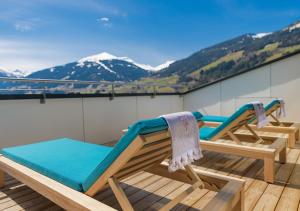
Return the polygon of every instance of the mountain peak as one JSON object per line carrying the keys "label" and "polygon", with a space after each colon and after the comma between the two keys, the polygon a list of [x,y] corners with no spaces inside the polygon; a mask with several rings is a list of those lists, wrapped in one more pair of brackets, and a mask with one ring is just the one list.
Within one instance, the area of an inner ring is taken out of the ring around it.
{"label": "mountain peak", "polygon": [[106,52],[102,52],[102,53],[86,57],[82,58],[79,60],[78,61],[79,63],[88,62],[96,62],[96,63],[100,61],[108,60],[119,59],[119,58],[113,55]]}
{"label": "mountain peak", "polygon": [[252,38],[255,39],[259,39],[269,35],[273,33],[272,32],[268,32],[266,33],[259,33],[252,35]]}
{"label": "mountain peak", "polygon": [[119,60],[128,62],[133,64],[136,65],[136,66],[149,71],[158,71],[167,67],[172,63],[175,61],[166,61],[166,62],[155,67],[152,66],[148,64],[144,64],[138,63],[131,59],[127,57],[119,57],[106,52],[102,52],[102,53],[82,58],[79,60],[78,61],[79,66],[83,66],[84,62],[100,63],[101,61],[114,60]]}
{"label": "mountain peak", "polygon": [[286,28],[283,29],[283,31],[289,31],[290,32],[298,28],[300,28],[300,21],[298,21],[290,25]]}
{"label": "mountain peak", "polygon": [[1,68],[0,71],[0,77],[13,77],[14,75],[6,70],[5,70]]}
{"label": "mountain peak", "polygon": [[176,61],[172,60],[167,60],[167,61],[155,67],[154,67],[153,71],[159,71],[168,67],[173,63]]}

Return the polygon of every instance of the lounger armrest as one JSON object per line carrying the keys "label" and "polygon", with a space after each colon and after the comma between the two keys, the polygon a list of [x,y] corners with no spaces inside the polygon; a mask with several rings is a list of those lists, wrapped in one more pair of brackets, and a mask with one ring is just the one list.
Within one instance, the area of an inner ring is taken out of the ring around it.
{"label": "lounger armrest", "polygon": [[204,122],[204,125],[208,127],[217,127],[223,123],[219,122],[213,122],[208,121]]}
{"label": "lounger armrest", "polygon": [[271,149],[275,149],[276,151],[280,151],[284,149],[285,148],[286,148],[287,143],[285,138],[279,138],[275,140],[269,147]]}
{"label": "lounger armrest", "polygon": [[293,127],[289,127],[275,126],[265,126],[261,128],[257,128],[257,126],[255,125],[249,125],[250,127],[251,128],[257,131],[269,132],[284,133],[292,133],[297,131],[297,128]]}
{"label": "lounger armrest", "polygon": [[200,140],[200,145],[204,151],[205,150],[212,151],[220,153],[230,154],[259,159],[270,158],[274,158],[275,154],[276,154],[277,150],[273,148],[262,148],[249,146],[243,145],[234,144],[212,141]]}

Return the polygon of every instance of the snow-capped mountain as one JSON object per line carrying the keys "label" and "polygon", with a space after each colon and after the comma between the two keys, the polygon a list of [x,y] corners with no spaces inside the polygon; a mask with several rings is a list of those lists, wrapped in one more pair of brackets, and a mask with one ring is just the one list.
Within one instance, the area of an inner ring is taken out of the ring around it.
{"label": "snow-capped mountain", "polygon": [[273,33],[271,32],[267,32],[269,33],[260,33],[253,35],[252,36],[253,39],[259,39],[269,35]]}
{"label": "snow-capped mountain", "polygon": [[0,70],[0,77],[13,77],[15,76],[11,73],[5,70],[1,69]]}
{"label": "snow-capped mountain", "polygon": [[300,28],[300,21],[299,21],[295,22],[295,23],[290,25],[286,28],[283,29],[283,31],[289,31],[290,32],[296,29]]}
{"label": "snow-capped mountain", "polygon": [[188,83],[192,86],[198,86],[218,80],[256,67],[284,56],[300,51],[300,20],[282,29],[267,33],[248,33],[198,51],[185,58],[172,63],[169,67],[162,70],[155,74],[156,77],[169,77],[175,75],[177,75],[179,79],[178,81]]}
{"label": "snow-capped mountain", "polygon": [[141,78],[150,76],[152,72],[168,66],[171,62],[155,67],[148,65],[138,63],[127,57],[118,57],[108,53],[104,52],[102,53],[82,58],[75,62],[70,63],[38,71],[28,75],[27,78],[40,78],[53,79],[76,80],[94,80],[98,81],[102,80],[109,81],[132,81],[137,80]]}
{"label": "snow-capped mountain", "polygon": [[159,71],[168,67],[173,63],[176,61],[172,60],[168,61],[170,60],[167,61],[164,63],[157,66],[152,69],[152,71]]}
{"label": "snow-capped mountain", "polygon": [[2,68],[0,68],[0,77],[7,77],[18,78],[22,78],[24,77],[29,73],[21,70],[17,70],[9,71],[5,70]]}
{"label": "snow-capped mountain", "polygon": [[20,78],[26,77],[29,73],[30,74],[29,72],[17,69],[9,73],[13,75],[13,77]]}

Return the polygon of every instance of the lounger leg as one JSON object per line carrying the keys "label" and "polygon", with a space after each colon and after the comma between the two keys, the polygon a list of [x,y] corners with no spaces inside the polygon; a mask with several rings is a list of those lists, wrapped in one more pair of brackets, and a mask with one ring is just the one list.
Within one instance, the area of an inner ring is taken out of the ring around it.
{"label": "lounger leg", "polygon": [[4,187],[5,183],[5,175],[4,171],[0,170],[0,188]]}
{"label": "lounger leg", "polygon": [[288,137],[288,147],[291,148],[295,148],[296,136],[297,135],[293,132],[294,133],[290,133]]}
{"label": "lounger leg", "polygon": [[279,153],[279,162],[282,164],[286,163],[286,147],[284,147]]}
{"label": "lounger leg", "polygon": [[275,166],[275,160],[271,158],[265,158],[264,161],[264,179],[265,181],[270,183],[274,183]]}
{"label": "lounger leg", "polygon": [[244,195],[244,191],[245,190],[241,191],[240,195],[240,199],[239,200],[236,204],[232,209],[231,211],[244,211],[244,200],[245,202]]}
{"label": "lounger leg", "polygon": [[299,128],[295,133],[296,140],[299,141],[300,137],[299,136]]}
{"label": "lounger leg", "polygon": [[108,181],[109,185],[114,193],[122,209],[122,210],[129,211],[134,211],[134,210],[128,199],[123,190],[120,186],[117,180],[113,177],[111,178],[109,178]]}

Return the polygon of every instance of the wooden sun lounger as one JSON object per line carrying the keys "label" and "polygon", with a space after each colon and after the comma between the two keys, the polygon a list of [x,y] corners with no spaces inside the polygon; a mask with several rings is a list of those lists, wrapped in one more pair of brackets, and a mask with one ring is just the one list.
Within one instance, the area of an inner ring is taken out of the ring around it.
{"label": "wooden sun lounger", "polygon": [[133,208],[121,187],[119,181],[140,171],[146,171],[176,180],[191,184],[191,186],[161,208],[161,210],[169,210],[200,187],[219,192],[215,196],[202,210],[208,211],[212,210],[227,211],[231,210],[235,211],[244,209],[244,192],[243,194],[244,181],[237,179],[212,173],[204,172],[200,170],[195,170],[190,166],[186,166],[185,170],[180,170],[170,174],[167,169],[167,164],[163,161],[171,156],[171,140],[168,130],[158,132],[136,137],[131,143],[111,165],[85,193],[81,193],[36,172],[3,156],[0,156],[0,167],[1,171],[0,178],[0,186],[4,185],[4,171],[13,177],[22,182],[34,190],[46,197],[66,210],[114,210],[114,209],[92,198],[97,193],[106,186],[110,186],[122,209],[128,211],[133,210]]}
{"label": "wooden sun lounger", "polygon": [[[236,155],[240,156],[247,157],[264,160],[264,180],[267,182],[272,183],[274,182],[275,168],[275,158],[278,153],[279,155],[279,160],[282,164],[286,162],[286,138],[274,138],[270,144],[264,145],[263,143],[269,141],[262,138],[253,130],[249,127],[247,123],[249,119],[253,118],[255,114],[254,110],[247,110],[234,121],[227,125],[222,131],[217,134],[209,141],[205,140],[201,140],[200,143],[202,149],[222,153]],[[240,137],[234,132],[243,127],[247,128],[251,134],[251,139],[252,137],[255,139],[245,140],[245,137]],[[210,123],[205,123],[206,126],[214,126]],[[233,141],[230,142],[225,140],[229,138]],[[212,123],[218,126],[219,124]],[[200,131],[201,134],[201,128]]]}
{"label": "wooden sun lounger", "polygon": [[[276,103],[269,108],[265,111],[266,116],[273,120],[269,121],[269,125],[259,129],[256,128],[256,121],[253,122],[253,124],[249,125],[253,130],[260,132],[259,135],[266,138],[271,137],[277,137],[279,136],[275,133],[285,134],[287,135],[288,141],[287,143],[289,148],[294,148],[295,146],[295,142],[299,140],[299,133],[300,123],[284,121],[279,120],[274,114],[279,108],[280,110],[280,104]],[[268,133],[263,133],[263,132],[267,132]]]}
{"label": "wooden sun lounger", "polygon": [[[249,128],[256,132],[261,138],[270,139],[274,139],[286,136],[287,138],[287,146],[290,148],[295,148],[295,145],[296,141],[299,141],[299,133],[300,123],[293,122],[281,121],[272,114],[278,109],[280,109],[280,105],[279,104],[275,104],[265,112],[266,116],[271,118],[274,120],[269,122],[269,125],[266,126],[258,129],[256,126],[256,121],[255,121],[247,126],[248,128],[243,128],[240,130],[235,132],[235,134],[252,135],[254,134],[249,130]],[[206,125],[212,127],[216,127],[220,125],[222,123],[218,122],[206,122]]]}
{"label": "wooden sun lounger", "polygon": [[[256,135],[263,139],[267,139],[272,140],[279,138],[283,138],[287,139],[287,146],[290,148],[295,148],[295,144],[298,139],[299,129],[296,127],[292,127],[272,126],[265,126],[262,128],[257,128],[257,126],[253,124],[250,124],[246,126],[248,127],[243,127],[240,129],[234,132],[234,134],[239,135],[249,136],[253,136],[253,130],[255,133],[255,137]],[[222,123],[218,122],[205,122],[205,125],[211,127],[217,127]],[[252,131],[249,130],[250,127]]]}
{"label": "wooden sun lounger", "polygon": [[300,123],[295,122],[283,121],[279,120],[274,114],[275,111],[281,108],[279,104],[276,104],[266,111],[266,116],[271,118],[274,120],[269,122],[270,124],[269,128],[266,128],[266,131],[275,132],[277,132],[282,131],[280,132],[289,134],[289,139],[291,139],[289,146],[294,148],[295,142],[299,140],[299,137]]}

